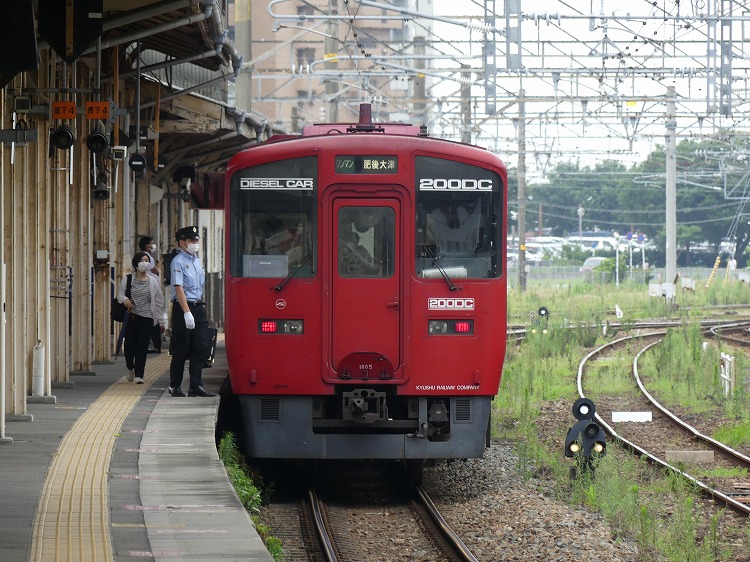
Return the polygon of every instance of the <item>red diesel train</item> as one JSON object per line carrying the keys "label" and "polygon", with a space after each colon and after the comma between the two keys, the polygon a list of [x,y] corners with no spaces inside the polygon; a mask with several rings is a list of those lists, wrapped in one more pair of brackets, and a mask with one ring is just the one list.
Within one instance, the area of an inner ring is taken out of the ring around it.
{"label": "red diesel train", "polygon": [[226,173],[225,339],[232,391],[240,400],[245,454],[255,458],[331,459],[400,459],[419,467],[424,459],[481,457],[489,439],[491,403],[499,388],[506,341],[506,255],[507,171],[499,158],[482,148],[428,137],[425,127],[371,122],[368,104],[362,104],[359,124],[308,125],[299,136],[276,136],[231,158]]}

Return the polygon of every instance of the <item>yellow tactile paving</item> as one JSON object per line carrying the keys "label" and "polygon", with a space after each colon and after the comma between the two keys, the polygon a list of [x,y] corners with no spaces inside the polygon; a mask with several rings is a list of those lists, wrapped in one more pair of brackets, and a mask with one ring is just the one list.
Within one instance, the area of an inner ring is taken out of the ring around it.
{"label": "yellow tactile paving", "polygon": [[109,524],[108,471],[114,443],[123,423],[143,394],[169,368],[170,356],[164,354],[156,358],[149,358],[143,384],[127,383],[124,376],[111,386],[83,413],[63,439],[51,463],[37,509],[32,537],[31,560],[38,562],[57,561],[80,562],[113,561]]}

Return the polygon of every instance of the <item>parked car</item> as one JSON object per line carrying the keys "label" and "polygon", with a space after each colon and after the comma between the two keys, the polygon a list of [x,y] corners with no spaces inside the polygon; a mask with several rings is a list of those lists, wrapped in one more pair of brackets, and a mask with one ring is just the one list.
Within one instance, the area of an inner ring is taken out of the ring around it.
{"label": "parked car", "polygon": [[580,272],[585,274],[590,273],[597,267],[609,258],[593,256],[586,259],[580,269]]}

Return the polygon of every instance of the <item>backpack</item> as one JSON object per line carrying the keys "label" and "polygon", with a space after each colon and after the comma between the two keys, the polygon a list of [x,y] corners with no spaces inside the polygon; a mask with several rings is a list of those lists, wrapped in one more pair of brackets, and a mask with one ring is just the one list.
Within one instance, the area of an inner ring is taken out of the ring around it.
{"label": "backpack", "polygon": [[177,247],[168,253],[163,255],[163,261],[164,265],[162,279],[163,277],[164,284],[168,286],[171,285],[171,263],[174,257],[179,254],[181,248]]}
{"label": "backpack", "polygon": [[[124,322],[127,311],[125,305],[119,302],[116,297],[112,299],[110,313],[112,321],[120,322]],[[125,295],[129,300],[131,297],[131,290],[132,274],[128,274],[125,293]]]}

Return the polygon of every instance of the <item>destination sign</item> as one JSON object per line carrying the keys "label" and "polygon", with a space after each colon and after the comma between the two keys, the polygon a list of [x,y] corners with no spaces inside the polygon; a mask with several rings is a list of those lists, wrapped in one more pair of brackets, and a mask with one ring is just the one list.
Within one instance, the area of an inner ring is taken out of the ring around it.
{"label": "destination sign", "polygon": [[398,171],[398,156],[377,156],[355,155],[337,155],[335,158],[335,173],[340,174],[396,174]]}

